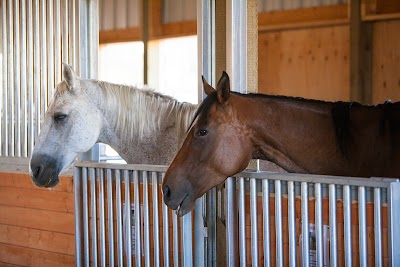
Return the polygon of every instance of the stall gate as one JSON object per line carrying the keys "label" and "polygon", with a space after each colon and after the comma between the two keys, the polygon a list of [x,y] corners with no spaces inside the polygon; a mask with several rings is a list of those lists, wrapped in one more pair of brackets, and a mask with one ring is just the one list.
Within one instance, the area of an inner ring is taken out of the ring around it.
{"label": "stall gate", "polygon": [[[226,225],[226,266],[399,266],[400,252],[394,248],[400,247],[400,182],[396,179],[374,178],[358,178],[276,173],[261,171],[245,171],[227,180],[217,195],[217,207],[207,207],[218,211],[217,217]],[[77,266],[115,266],[161,266],[206,266],[205,243],[206,233],[196,237],[196,232],[206,232],[203,224],[195,224],[193,213],[180,218],[163,203],[160,186],[166,166],[101,164],[90,162],[80,162],[75,164],[74,187],[75,192],[76,258]]]}

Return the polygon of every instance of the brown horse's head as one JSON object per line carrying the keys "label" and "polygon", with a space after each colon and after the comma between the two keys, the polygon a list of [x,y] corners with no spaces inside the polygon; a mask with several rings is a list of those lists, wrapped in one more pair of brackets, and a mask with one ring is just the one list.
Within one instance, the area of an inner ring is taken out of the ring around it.
{"label": "brown horse's head", "polygon": [[251,134],[244,125],[239,115],[236,111],[241,108],[247,108],[240,106],[240,100],[235,94],[230,92],[229,76],[224,72],[215,90],[203,79],[204,91],[208,95],[199,108],[195,116],[193,123],[181,148],[166,173],[163,182],[164,201],[171,209],[178,209],[178,215],[182,216],[193,209],[195,200],[200,197],[207,191],[213,187],[223,182],[226,178],[239,172],[245,169],[251,157],[252,151],[252,146],[249,138]]}

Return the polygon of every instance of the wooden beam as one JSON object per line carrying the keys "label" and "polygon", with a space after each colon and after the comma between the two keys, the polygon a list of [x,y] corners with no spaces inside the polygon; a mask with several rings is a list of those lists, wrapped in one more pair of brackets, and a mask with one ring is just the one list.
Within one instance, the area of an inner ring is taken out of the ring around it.
{"label": "wooden beam", "polygon": [[141,31],[139,27],[133,27],[135,28],[120,29],[104,31],[99,32],[99,43],[102,44],[108,43],[125,42],[140,41],[141,39]]}
{"label": "wooden beam", "polygon": [[349,2],[350,16],[350,89],[350,99],[353,101],[357,101],[366,104],[371,103],[372,99],[372,24],[362,21],[361,17],[362,17],[361,0],[353,0]]}
{"label": "wooden beam", "polygon": [[273,30],[282,29],[297,28],[301,27],[320,26],[326,24],[342,24],[348,22],[348,9],[346,4],[342,4],[338,5],[297,9],[280,11],[266,12],[258,14],[258,19],[259,31]]}

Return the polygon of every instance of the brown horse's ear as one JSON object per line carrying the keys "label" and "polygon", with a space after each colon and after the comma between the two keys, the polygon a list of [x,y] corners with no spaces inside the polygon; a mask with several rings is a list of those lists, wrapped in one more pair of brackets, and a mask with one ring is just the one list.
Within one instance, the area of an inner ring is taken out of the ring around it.
{"label": "brown horse's ear", "polygon": [[219,81],[218,80],[217,89],[218,101],[222,104],[226,102],[228,99],[230,95],[230,80],[228,75],[224,70],[223,73]]}
{"label": "brown horse's ear", "polygon": [[208,95],[209,95],[216,91],[212,86],[208,84],[203,75],[202,78],[204,90],[207,96]]}
{"label": "brown horse's ear", "polygon": [[77,90],[76,89],[76,77],[75,73],[73,69],[69,64],[63,63],[63,73],[64,79],[67,85],[67,88],[71,91]]}

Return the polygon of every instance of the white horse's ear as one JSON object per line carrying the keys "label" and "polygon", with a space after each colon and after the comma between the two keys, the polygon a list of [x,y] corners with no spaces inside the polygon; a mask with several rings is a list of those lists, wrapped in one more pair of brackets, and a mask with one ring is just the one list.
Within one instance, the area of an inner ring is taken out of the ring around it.
{"label": "white horse's ear", "polygon": [[226,103],[229,98],[230,94],[230,80],[228,75],[224,70],[223,73],[217,85],[217,91],[218,99],[219,103],[223,104]]}
{"label": "white horse's ear", "polygon": [[203,75],[202,78],[204,90],[207,96],[208,95],[209,95],[216,91],[212,86],[208,84]]}
{"label": "white horse's ear", "polygon": [[68,89],[72,91],[72,90],[76,89],[76,77],[75,73],[73,69],[69,64],[63,63],[62,62],[63,66],[63,73],[64,79],[67,85]]}

